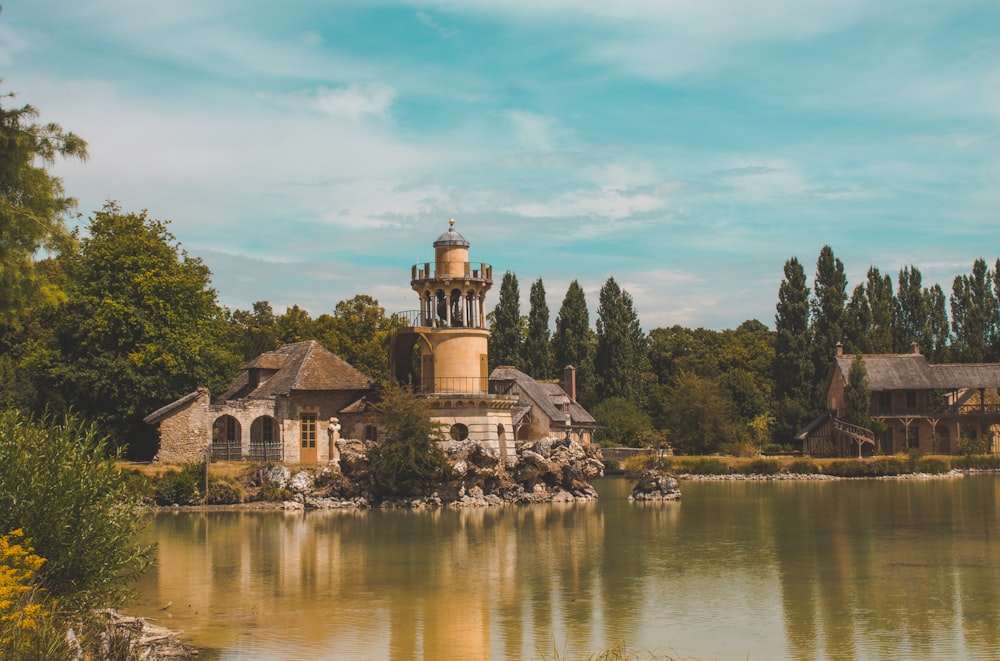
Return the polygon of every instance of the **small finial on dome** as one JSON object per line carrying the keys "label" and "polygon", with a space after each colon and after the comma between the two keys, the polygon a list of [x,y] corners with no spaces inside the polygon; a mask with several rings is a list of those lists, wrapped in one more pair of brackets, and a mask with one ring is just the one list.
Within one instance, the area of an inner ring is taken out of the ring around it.
{"label": "small finial on dome", "polygon": [[449,223],[450,227],[453,227],[455,223],[455,219],[454,218],[450,218]]}

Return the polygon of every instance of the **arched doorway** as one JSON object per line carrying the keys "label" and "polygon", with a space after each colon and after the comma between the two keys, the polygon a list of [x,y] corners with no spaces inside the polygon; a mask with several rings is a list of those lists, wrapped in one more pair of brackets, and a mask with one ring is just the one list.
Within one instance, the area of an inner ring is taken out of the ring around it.
{"label": "arched doorway", "polygon": [[282,448],[274,418],[270,416],[262,416],[257,418],[251,423],[250,436],[250,449],[249,458],[258,461],[283,461],[283,455]]}
{"label": "arched doorway", "polygon": [[212,428],[212,441],[211,450],[212,458],[218,460],[238,460],[242,458],[241,445],[241,426],[238,420],[230,415],[223,415],[216,419]]}

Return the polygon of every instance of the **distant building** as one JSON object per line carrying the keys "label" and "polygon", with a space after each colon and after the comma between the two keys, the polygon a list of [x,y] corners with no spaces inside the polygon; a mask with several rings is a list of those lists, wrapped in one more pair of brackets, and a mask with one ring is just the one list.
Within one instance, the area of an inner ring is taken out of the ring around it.
{"label": "distant building", "polygon": [[[469,242],[453,228],[454,222],[434,241],[435,260],[411,267],[411,286],[418,296],[420,309],[403,313],[409,324],[392,335],[388,359],[392,378],[421,392],[447,439],[478,443],[496,454],[506,466],[516,461],[516,441],[534,441],[544,437],[571,438],[584,445],[591,444],[596,421],[575,400],[575,369],[567,367],[563,384],[540,382],[513,368],[497,368],[491,376],[488,370],[488,336],[485,300],[492,283],[492,265],[468,262]],[[206,389],[197,390],[150,414],[143,420],[158,427],[161,445],[155,460],[169,462],[200,461],[209,453],[213,459],[254,459],[300,463],[337,462],[337,438],[375,438],[378,431],[365,422],[370,400],[376,397],[374,381],[314,341],[288,345],[263,354],[246,364],[227,390],[213,400]]]}
{"label": "distant building", "polygon": [[241,373],[220,396],[211,401],[208,389],[200,389],[150,414],[143,421],[158,427],[160,445],[155,461],[178,462],[204,460],[207,451],[216,459],[238,459],[273,460],[291,463],[315,463],[336,460],[335,439],[340,436],[361,437],[364,433],[364,398],[371,393],[374,381],[314,341],[307,341],[288,345],[262,354],[242,367]]}
{"label": "distant building", "polygon": [[964,443],[976,443],[986,452],[1000,453],[1000,363],[980,364],[929,364],[915,343],[910,354],[864,354],[871,397],[870,416],[884,424],[885,430],[880,432],[850,425],[843,419],[846,414],[846,390],[850,368],[855,358],[844,354],[839,343],[826,383],[826,411],[796,435],[804,453],[816,456],[856,456],[876,453],[889,454],[914,449],[929,453],[955,454]]}

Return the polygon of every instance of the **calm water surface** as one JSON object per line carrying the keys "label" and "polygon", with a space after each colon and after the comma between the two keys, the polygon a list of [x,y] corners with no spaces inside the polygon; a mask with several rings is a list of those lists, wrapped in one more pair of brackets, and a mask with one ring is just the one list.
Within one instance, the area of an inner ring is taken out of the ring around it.
{"label": "calm water surface", "polygon": [[140,583],[140,601],[129,610],[181,631],[211,659],[532,659],[582,656],[624,640],[632,648],[701,659],[1000,659],[1000,477],[976,477],[922,481],[778,482],[683,482],[681,502],[633,506],[626,498],[630,485],[618,477],[600,481],[598,503],[433,511],[164,513],[154,517],[151,536],[159,545],[157,563]]}

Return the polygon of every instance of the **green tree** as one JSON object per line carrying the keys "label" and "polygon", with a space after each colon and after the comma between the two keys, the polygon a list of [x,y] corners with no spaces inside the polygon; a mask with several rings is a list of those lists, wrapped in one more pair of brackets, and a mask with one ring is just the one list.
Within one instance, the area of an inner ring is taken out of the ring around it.
{"label": "green tree", "polygon": [[587,405],[593,403],[596,395],[593,363],[595,343],[595,336],[590,327],[589,314],[584,292],[577,280],[573,280],[569,285],[555,322],[555,331],[552,337],[552,349],[556,369],[560,370],[567,366],[576,367],[577,391],[577,399]]}
{"label": "green tree", "polygon": [[814,296],[811,302],[811,323],[810,334],[813,369],[811,380],[814,396],[814,409],[820,409],[824,406],[823,397],[820,386],[823,382],[835,353],[835,346],[842,341],[842,325],[844,308],[847,296],[846,291],[847,284],[843,263],[836,257],[828,244],[822,248],[817,261],[816,273],[813,284]]}
{"label": "green tree", "polygon": [[279,345],[277,320],[270,304],[267,300],[254,302],[250,311],[238,309],[231,313],[229,317],[232,339],[235,349],[241,356],[243,360],[247,361],[263,353],[277,349]]}
{"label": "green tree", "polygon": [[336,304],[333,316],[323,314],[315,320],[315,329],[320,342],[344,360],[382,384],[386,385],[390,382],[388,364],[388,347],[392,334],[401,326],[401,322],[393,317],[386,317],[384,308],[380,306],[378,300],[368,295],[360,294]]}
{"label": "green tree", "polygon": [[[61,179],[50,174],[47,168],[53,165],[57,156],[84,159],[87,155],[85,141],[71,132],[64,132],[56,123],[37,125],[38,111],[30,105],[10,108],[0,102],[0,325],[16,326],[30,316],[31,303],[40,300],[54,302],[58,297],[57,289],[40,277],[35,267],[35,256],[41,248],[56,252],[66,249],[71,242],[65,226],[65,217],[75,206],[75,201],[65,195]],[[6,94],[5,99],[13,98],[13,94]]]}
{"label": "green tree", "polygon": [[148,218],[146,213],[123,213],[116,203],[109,202],[89,223],[87,236],[79,237],[79,251],[58,258],[68,299],[53,311],[54,343],[36,352],[35,358],[43,369],[46,388],[81,413],[101,422],[117,443],[129,444],[132,457],[151,457],[155,450],[155,434],[141,419],[151,411],[203,385],[215,390],[225,386],[239,359],[227,349],[225,326],[210,281],[210,271],[198,258],[192,258],[175,243],[164,222]]}
{"label": "green tree", "polygon": [[961,362],[992,362],[998,359],[993,353],[998,331],[998,304],[993,292],[993,274],[984,260],[980,258],[974,262],[971,274],[958,276],[954,279],[951,299],[952,325],[954,336],[952,348],[954,358]]}
{"label": "green tree", "polygon": [[773,378],[776,406],[775,437],[781,442],[788,442],[809,416],[811,409],[812,369],[809,342],[809,294],[804,270],[797,258],[793,257],[784,264],[784,278],[779,287],[776,310]]}
{"label": "green tree", "polygon": [[537,379],[550,379],[554,377],[553,360],[549,326],[549,310],[546,302],[544,286],[541,277],[532,284],[530,291],[530,306],[527,321],[527,333],[522,350],[524,370],[530,375]]}
{"label": "green tree", "polygon": [[121,606],[128,595],[128,583],[146,567],[150,550],[140,544],[139,535],[144,520],[136,514],[139,498],[127,488],[127,480],[108,451],[106,441],[93,425],[86,425],[75,417],[37,421],[15,411],[0,411],[0,530],[23,529],[38,554],[47,560],[38,573],[43,587],[58,600],[62,609],[84,615],[94,608]]}
{"label": "green tree", "polygon": [[940,285],[936,284],[925,290],[925,298],[928,312],[927,321],[927,336],[922,345],[922,351],[928,355],[931,361],[940,363],[948,361],[950,352],[950,329],[949,320],[946,309],[946,298]]}
{"label": "green tree", "polygon": [[682,370],[665,391],[664,408],[667,426],[671,431],[671,437],[674,447],[684,454],[707,454],[717,452],[738,439],[739,433],[731,401],[727,398],[717,379],[702,376]]}
{"label": "green tree", "polygon": [[871,428],[870,408],[871,404],[871,395],[868,383],[867,368],[863,354],[857,354],[852,362],[848,375],[848,381],[845,394],[846,418],[848,422],[866,428]]}
{"label": "green tree", "polygon": [[873,266],[869,268],[867,275],[866,290],[870,313],[869,344],[868,352],[881,354],[893,352],[894,342],[894,319],[896,307],[896,302],[890,276],[881,274],[878,268]]}
{"label": "green tree", "polygon": [[525,333],[525,321],[520,312],[520,297],[517,277],[512,271],[506,271],[502,280],[498,303],[492,314],[492,325],[489,338],[489,361],[491,370],[500,365],[512,366],[520,369],[523,365],[522,357],[522,345]]}
{"label": "green tree", "polygon": [[871,310],[864,284],[859,284],[854,289],[850,299],[845,307],[843,318],[843,343],[846,350],[854,352],[863,352],[870,351],[871,341],[870,330],[872,321],[871,316]]}
{"label": "green tree", "polygon": [[617,284],[613,277],[609,277],[600,291],[598,314],[596,325],[597,345],[595,355],[595,370],[598,376],[598,394],[600,398],[622,397],[641,407],[645,403],[649,375],[646,342],[631,296]]}
{"label": "green tree", "polygon": [[601,429],[600,444],[611,447],[639,447],[646,431],[652,430],[652,422],[649,414],[635,404],[621,397],[612,397],[601,402],[594,407],[591,412]]}
{"label": "green tree", "polygon": [[447,470],[447,461],[439,443],[442,439],[439,423],[433,421],[427,401],[408,389],[398,386],[391,386],[382,392],[382,400],[373,407],[372,422],[379,427],[380,443],[368,454],[377,492],[395,496],[414,496],[427,494]]}
{"label": "green tree", "polygon": [[307,311],[295,304],[285,309],[285,313],[276,318],[278,346],[317,339],[314,321]]}

